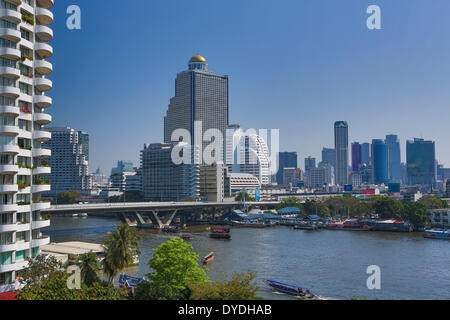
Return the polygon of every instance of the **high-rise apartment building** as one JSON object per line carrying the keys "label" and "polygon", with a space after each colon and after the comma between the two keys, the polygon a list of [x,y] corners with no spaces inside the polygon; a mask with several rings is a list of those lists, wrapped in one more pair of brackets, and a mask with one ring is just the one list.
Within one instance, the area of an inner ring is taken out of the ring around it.
{"label": "high-rise apartment building", "polygon": [[[178,73],[175,84],[175,95],[170,101],[166,115],[164,119],[164,143],[171,143],[171,137],[173,132],[178,129],[184,129],[189,131],[191,136],[190,144],[194,146],[196,139],[202,141],[201,137],[195,137],[194,126],[194,121],[202,121],[202,129],[203,133],[210,129],[218,129],[222,133],[222,137],[225,137],[225,132],[229,122],[228,76],[217,75],[208,69],[208,64],[205,58],[197,54],[189,60],[188,70]],[[203,150],[210,143],[202,142]]]}
{"label": "high-rise apartment building", "polygon": [[396,182],[400,183],[402,179],[401,164],[401,158],[400,143],[397,135],[387,135],[385,141],[388,149],[389,163],[389,178],[390,182]]}
{"label": "high-rise apartment building", "polygon": [[373,182],[377,184],[381,183],[388,184],[389,178],[389,169],[388,158],[389,160],[388,148],[384,140],[378,139],[374,139],[372,143],[372,162],[373,178]]}
{"label": "high-rise apartment building", "polygon": [[279,185],[286,185],[286,184],[283,178],[284,169],[287,168],[297,168],[298,166],[298,157],[297,152],[279,152],[278,159],[278,167],[279,167],[278,171],[276,175],[277,183]]}
{"label": "high-rise apartment building", "polygon": [[408,183],[411,185],[432,185],[436,180],[436,173],[437,169],[435,151],[435,141],[427,141],[423,139],[415,138],[414,141],[408,140],[406,146],[407,168]]}
{"label": "high-rise apartment building", "polygon": [[359,166],[362,164],[362,147],[360,143],[359,142],[355,142],[353,143],[352,144],[352,170],[353,172],[357,172],[359,170]]}
{"label": "high-rise apartment building", "polygon": [[[90,148],[83,147],[80,138],[81,132],[68,127],[54,127],[49,129],[52,135],[52,139],[43,143],[43,147],[47,148],[51,150],[51,156],[48,161],[51,168],[51,175],[45,176],[51,180],[51,190],[45,195],[52,196],[57,196],[58,193],[73,190],[83,193],[88,193],[92,188],[92,177],[89,173],[89,166],[87,156],[84,152]],[[86,138],[87,133],[83,133],[84,141],[89,141]]]}
{"label": "high-rise apartment building", "polygon": [[335,148],[336,154],[336,163],[335,172],[336,184],[342,186],[348,184],[348,161],[349,157],[348,146],[348,123],[344,121],[337,121],[334,125]]}
{"label": "high-rise apartment building", "polygon": [[46,160],[52,152],[42,147],[42,143],[50,139],[52,134],[43,128],[50,123],[52,117],[43,111],[52,105],[52,99],[44,94],[52,88],[52,81],[46,77],[52,72],[52,64],[45,59],[52,57],[53,49],[47,42],[52,40],[53,32],[49,27],[53,22],[53,15],[51,11],[53,0],[39,0],[15,1],[0,1],[0,62],[0,175],[0,293],[15,290],[14,283],[19,271],[27,266],[26,258],[39,256],[41,246],[49,243],[49,238],[42,235],[40,229],[49,226],[50,222],[41,217],[40,211],[50,208],[50,203],[41,201],[41,193],[50,190],[50,182],[42,177],[51,171]]}

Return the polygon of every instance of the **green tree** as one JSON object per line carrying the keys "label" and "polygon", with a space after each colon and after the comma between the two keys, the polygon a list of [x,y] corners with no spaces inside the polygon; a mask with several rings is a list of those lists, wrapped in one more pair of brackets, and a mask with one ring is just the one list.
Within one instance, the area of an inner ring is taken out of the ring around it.
{"label": "green tree", "polygon": [[207,283],[196,283],[188,280],[188,287],[190,291],[190,300],[254,300],[261,299],[257,296],[258,286],[253,282],[256,276],[256,274],[252,272],[246,273],[234,273],[230,281],[217,280]]}
{"label": "green tree", "polygon": [[244,197],[245,194],[245,200],[248,201],[255,201],[255,198],[248,194],[249,193],[243,192],[241,192],[237,194],[235,198],[235,201],[243,201]]}
{"label": "green tree", "polygon": [[424,196],[418,201],[421,203],[425,205],[427,209],[439,209],[448,208],[448,203],[445,201],[440,199],[440,198],[433,196]]}
{"label": "green tree", "polygon": [[43,280],[39,286],[26,286],[18,293],[17,298],[19,300],[122,300],[127,298],[128,292],[123,289],[117,290],[112,285],[104,284],[97,282],[93,283],[91,287],[83,283],[80,289],[69,289],[67,285],[68,273],[63,277],[53,277]]}
{"label": "green tree", "polygon": [[136,229],[130,228],[127,224],[123,223],[118,226],[115,232],[108,232],[108,238],[104,241],[105,251],[105,258],[103,262],[104,271],[108,276],[110,284],[116,275],[126,267],[133,264],[135,254],[140,255],[139,237],[137,233]]}
{"label": "green tree", "polygon": [[420,202],[413,202],[405,205],[404,208],[403,218],[406,220],[410,221],[416,229],[419,228],[423,227],[426,221],[427,217],[426,213],[427,209],[426,205]]}
{"label": "green tree", "polygon": [[79,256],[77,264],[81,270],[81,278],[83,282],[88,286],[92,286],[95,282],[99,282],[100,280],[97,274],[99,261],[97,259],[97,255],[91,251],[90,252],[83,254]]}
{"label": "green tree", "polygon": [[402,218],[403,210],[403,204],[399,201],[393,199],[389,197],[378,197],[372,204],[372,209],[380,218],[387,219],[393,218],[400,219]]}
{"label": "green tree", "polygon": [[79,192],[72,190],[71,190],[67,192],[62,192],[57,195],[57,204],[73,204],[77,203],[78,199],[82,198],[81,197],[81,195]]}
{"label": "green tree", "polygon": [[289,197],[289,198],[282,200],[278,206],[277,205],[277,209],[282,209],[288,207],[295,207],[301,209],[299,210],[303,210],[303,207],[301,201],[294,197]]}
{"label": "green tree", "polygon": [[209,282],[205,270],[199,266],[198,262],[199,258],[198,254],[193,251],[193,247],[180,238],[176,237],[169,240],[153,250],[153,256],[148,263],[153,272],[147,275],[149,282],[139,285],[136,295],[136,299],[148,299],[150,298],[164,300],[172,300],[187,299],[189,296],[189,290],[187,286],[188,281],[200,284]]}
{"label": "green tree", "polygon": [[42,281],[49,278],[56,279],[61,279],[66,277],[65,266],[53,256],[48,256],[40,255],[32,259],[28,257],[28,266],[24,269],[20,271],[20,282],[28,287],[39,287]]}

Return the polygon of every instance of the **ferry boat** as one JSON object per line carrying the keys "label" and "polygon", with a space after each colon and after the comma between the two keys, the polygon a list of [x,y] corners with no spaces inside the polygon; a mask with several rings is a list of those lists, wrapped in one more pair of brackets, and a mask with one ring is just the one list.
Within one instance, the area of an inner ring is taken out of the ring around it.
{"label": "ferry boat", "polygon": [[230,228],[211,228],[211,232],[209,236],[212,238],[219,239],[231,239],[230,230]]}
{"label": "ferry boat", "polygon": [[180,238],[186,241],[188,240],[192,240],[192,235],[190,234],[182,234],[181,233]]}
{"label": "ferry boat", "polygon": [[204,266],[205,265],[207,264],[215,258],[215,252],[210,252],[210,253],[202,258],[202,262]]}
{"label": "ferry boat", "polygon": [[450,230],[425,230],[425,233],[424,238],[433,239],[450,240]]}
{"label": "ferry boat", "polygon": [[289,284],[284,283],[272,280],[263,280],[264,284],[265,283],[271,288],[279,292],[294,296],[301,297],[309,299],[312,299],[316,297],[310,292],[310,288],[306,287]]}
{"label": "ferry boat", "polygon": [[300,223],[302,224],[297,224],[292,227],[296,230],[306,230],[313,231],[318,230],[318,226],[316,224],[306,223]]}

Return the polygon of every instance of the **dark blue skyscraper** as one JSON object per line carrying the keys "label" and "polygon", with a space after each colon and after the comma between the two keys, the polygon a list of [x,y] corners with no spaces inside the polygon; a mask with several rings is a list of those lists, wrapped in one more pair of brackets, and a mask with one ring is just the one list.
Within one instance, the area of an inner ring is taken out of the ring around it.
{"label": "dark blue skyscraper", "polygon": [[359,168],[359,167],[362,163],[362,151],[361,144],[358,142],[354,142],[352,145],[352,170],[353,172],[357,172]]}
{"label": "dark blue skyscraper", "polygon": [[284,185],[283,176],[283,169],[286,168],[297,168],[298,166],[298,161],[297,152],[280,152],[279,155],[279,169],[276,175],[276,177],[278,185]]}
{"label": "dark blue skyscraper", "polygon": [[401,167],[401,158],[400,143],[397,135],[386,135],[386,143],[388,150],[389,162],[388,160],[389,166],[389,180],[392,182],[401,182],[402,178]]}
{"label": "dark blue skyscraper", "polygon": [[430,185],[434,183],[436,179],[436,172],[437,170],[435,154],[435,143],[432,141],[426,141],[422,139],[415,138],[413,142],[408,139],[406,147],[407,167],[408,183],[411,185]]}
{"label": "dark blue skyscraper", "polygon": [[335,180],[337,185],[345,186],[348,182],[348,162],[349,158],[348,141],[348,123],[345,121],[337,121],[334,125],[335,149],[336,153],[335,172]]}
{"label": "dark blue skyscraper", "polygon": [[366,164],[369,165],[370,165],[370,150],[371,148],[369,143],[364,143],[362,144],[361,145],[361,162]]}
{"label": "dark blue skyscraper", "polygon": [[374,183],[381,183],[388,184],[389,178],[388,152],[388,148],[386,144],[383,140],[377,139],[372,140],[372,161],[373,179]]}

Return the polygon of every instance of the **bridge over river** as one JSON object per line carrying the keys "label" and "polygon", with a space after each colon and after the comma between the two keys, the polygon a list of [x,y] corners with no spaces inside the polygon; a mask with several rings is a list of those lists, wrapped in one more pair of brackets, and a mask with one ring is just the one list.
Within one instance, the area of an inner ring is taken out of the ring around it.
{"label": "bridge over river", "polygon": [[[192,214],[192,212],[199,214],[205,209],[212,208],[218,208],[231,210],[243,207],[243,202],[232,201],[228,202],[153,202],[131,203],[106,203],[84,204],[62,205],[53,205],[48,209],[40,211],[43,214],[72,214],[89,213],[98,215],[115,213],[124,220],[127,221],[127,215],[133,215],[139,227],[157,227],[161,228],[170,225],[176,214]],[[275,201],[269,202],[246,202],[245,205],[265,209],[275,208],[280,202]],[[165,224],[161,221],[160,214],[170,214]],[[150,214],[146,221],[145,216]]]}

